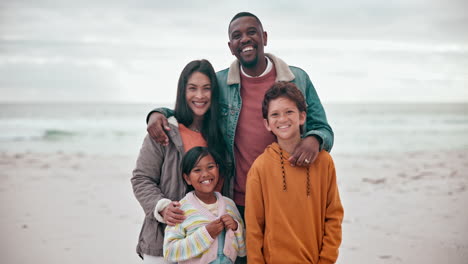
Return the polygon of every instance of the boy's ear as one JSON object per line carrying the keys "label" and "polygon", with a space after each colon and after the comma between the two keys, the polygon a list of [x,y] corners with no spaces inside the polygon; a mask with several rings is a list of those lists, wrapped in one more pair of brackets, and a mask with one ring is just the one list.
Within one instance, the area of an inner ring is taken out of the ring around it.
{"label": "boy's ear", "polygon": [[300,125],[304,125],[304,124],[306,120],[306,112],[304,111],[303,110],[300,114],[300,118],[299,122],[300,120]]}
{"label": "boy's ear", "polygon": [[191,182],[191,181],[188,175],[184,173],[183,176],[188,185],[192,185]]}
{"label": "boy's ear", "polygon": [[263,119],[264,123],[265,126],[267,130],[271,132],[271,127],[270,129],[269,123],[267,119]]}

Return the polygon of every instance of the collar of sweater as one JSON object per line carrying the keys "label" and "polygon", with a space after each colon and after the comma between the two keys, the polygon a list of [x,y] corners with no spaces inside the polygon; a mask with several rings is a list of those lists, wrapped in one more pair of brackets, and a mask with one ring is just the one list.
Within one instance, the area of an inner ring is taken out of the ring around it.
{"label": "collar of sweater", "polygon": [[[294,75],[289,68],[289,67],[284,61],[269,53],[264,54],[272,61],[276,70],[277,76],[275,81],[285,81],[289,82],[295,79]],[[227,80],[228,85],[236,84],[240,84],[240,64],[238,60],[235,60],[231,65],[229,69]]]}

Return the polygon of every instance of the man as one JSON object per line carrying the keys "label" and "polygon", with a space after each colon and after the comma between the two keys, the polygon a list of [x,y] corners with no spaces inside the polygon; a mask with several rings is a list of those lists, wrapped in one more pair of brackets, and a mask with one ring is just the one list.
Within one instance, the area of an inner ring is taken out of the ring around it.
{"label": "man", "polygon": [[[230,179],[226,179],[224,184],[228,184],[229,192],[224,194],[234,199],[242,215],[244,214],[246,177],[251,164],[263,151],[270,144],[275,141],[275,137],[264,128],[262,113],[262,100],[265,93],[275,82],[281,81],[294,82],[306,98],[307,106],[307,118],[305,130],[301,143],[296,147],[289,161],[292,165],[301,166],[307,166],[315,160],[320,150],[324,149],[330,151],[333,144],[333,132],[327,121],[324,109],[308,75],[302,69],[288,65],[282,60],[271,54],[264,54],[264,48],[267,44],[267,34],[258,18],[253,14],[246,12],[240,12],[233,17],[228,27],[229,39],[228,45],[232,53],[237,59],[230,67],[217,73],[218,82],[220,87],[221,125],[226,142],[230,152],[234,158],[235,170],[235,176]],[[166,119],[162,115],[171,115],[172,111],[165,109],[154,109],[147,117],[148,124],[147,131],[154,139],[162,144],[168,144],[168,139],[163,130],[169,130]],[[179,219],[177,215],[180,211],[167,211],[167,217]],[[180,217],[180,223],[184,218]]]}

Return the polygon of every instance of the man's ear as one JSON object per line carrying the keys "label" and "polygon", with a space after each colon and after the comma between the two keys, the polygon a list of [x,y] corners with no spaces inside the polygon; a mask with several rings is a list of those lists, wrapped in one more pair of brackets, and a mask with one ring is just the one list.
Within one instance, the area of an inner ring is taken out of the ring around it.
{"label": "man's ear", "polygon": [[264,46],[267,46],[267,40],[268,38],[267,33],[268,32],[264,31],[263,32]]}
{"label": "man's ear", "polygon": [[183,176],[183,177],[187,183],[188,185],[192,185],[191,182],[191,181],[188,175],[184,173]]}
{"label": "man's ear", "polygon": [[269,123],[267,119],[263,119],[264,123],[265,126],[267,130],[271,132],[271,129]]}
{"label": "man's ear", "polygon": [[228,45],[228,46],[230,50],[232,55],[235,55],[231,47],[231,43],[229,40]]}

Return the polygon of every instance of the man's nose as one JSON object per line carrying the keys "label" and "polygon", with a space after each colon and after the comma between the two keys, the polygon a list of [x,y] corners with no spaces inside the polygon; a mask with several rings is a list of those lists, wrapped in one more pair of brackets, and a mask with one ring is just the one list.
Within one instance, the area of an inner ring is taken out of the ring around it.
{"label": "man's nose", "polygon": [[241,37],[241,43],[246,43],[250,41],[250,39],[247,34],[242,34]]}

